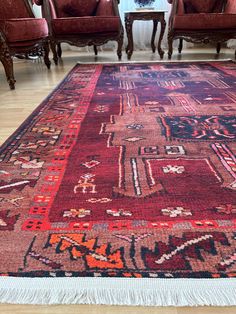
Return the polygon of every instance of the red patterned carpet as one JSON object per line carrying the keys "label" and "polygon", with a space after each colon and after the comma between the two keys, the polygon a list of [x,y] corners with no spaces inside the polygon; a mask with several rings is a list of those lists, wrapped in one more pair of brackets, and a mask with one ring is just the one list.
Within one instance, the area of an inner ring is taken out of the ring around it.
{"label": "red patterned carpet", "polygon": [[173,278],[236,278],[236,65],[232,62],[201,62],[197,63],[166,63],[99,65],[78,65],[3,146],[0,152],[0,233],[1,237],[0,276],[36,278],[77,277]]}

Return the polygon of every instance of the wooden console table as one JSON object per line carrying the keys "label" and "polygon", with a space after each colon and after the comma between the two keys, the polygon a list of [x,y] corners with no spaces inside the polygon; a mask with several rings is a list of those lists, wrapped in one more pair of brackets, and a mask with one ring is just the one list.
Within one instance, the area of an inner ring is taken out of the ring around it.
{"label": "wooden console table", "polygon": [[160,22],[161,26],[161,30],[159,38],[158,45],[157,49],[161,59],[163,58],[164,54],[164,52],[161,47],[161,43],[163,38],[166,26],[165,15],[165,11],[159,11],[153,10],[147,11],[143,10],[139,10],[135,11],[125,12],[125,24],[128,40],[128,44],[126,50],[127,55],[129,60],[130,60],[133,53],[133,22],[136,20],[140,20],[145,21],[152,20],[153,22],[153,31],[151,41],[151,45],[153,53],[156,51],[155,43],[154,43],[157,30],[158,22]]}

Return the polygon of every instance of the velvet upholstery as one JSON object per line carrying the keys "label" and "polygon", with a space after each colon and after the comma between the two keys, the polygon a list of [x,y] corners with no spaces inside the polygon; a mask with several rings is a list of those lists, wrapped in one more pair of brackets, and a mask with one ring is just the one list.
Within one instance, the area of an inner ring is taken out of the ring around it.
{"label": "velvet upholstery", "polygon": [[109,0],[100,0],[97,8],[96,15],[97,16],[114,16],[115,14],[114,10],[113,3],[111,0],[107,1]]}
{"label": "velvet upholstery", "polygon": [[0,28],[1,30],[5,35],[7,41],[12,43],[15,42],[28,41],[37,39],[46,38],[48,34],[48,28],[46,20],[44,19],[38,18],[40,19],[34,18],[23,18],[19,19],[0,20]]}
{"label": "velvet upholstery", "polygon": [[202,43],[217,43],[217,52],[220,52],[221,43],[231,39],[236,39],[236,0],[167,0],[172,5],[171,14],[169,20],[168,42],[169,48],[168,55],[170,59],[173,52],[173,39],[180,39],[179,52],[181,54],[183,39],[193,42]]}
{"label": "velvet upholstery", "polygon": [[118,17],[108,17],[97,16],[95,17],[81,17],[80,19],[76,18],[66,18],[56,19],[52,20],[52,26],[54,33],[59,35],[68,34],[92,34],[108,32],[112,32],[117,33],[120,27],[120,21]]}
{"label": "velvet upholstery", "polygon": [[177,16],[174,18],[174,22],[176,29],[182,30],[181,29],[185,30],[186,28],[190,30],[202,30],[211,29],[213,30],[217,28],[224,29],[235,29],[236,32],[236,13],[235,15],[229,14],[224,14],[219,20],[219,18],[218,14],[212,13],[214,14],[200,14],[193,24],[193,19],[195,19],[195,14],[188,14],[188,18],[183,15]]}
{"label": "velvet upholstery", "polygon": [[[58,60],[58,56],[61,57],[61,52],[60,43],[65,42],[77,46],[94,45],[94,50],[97,55],[97,50],[96,46],[104,44],[110,40],[114,40],[118,42],[118,46],[117,53],[119,58],[121,58],[121,52],[123,41],[123,28],[119,14],[118,3],[119,5],[119,0],[43,0],[34,0],[35,4],[42,5],[43,15],[48,21],[50,37],[51,49],[52,49],[55,63],[57,64]],[[56,44],[58,48],[56,51]]]}
{"label": "velvet upholstery", "polygon": [[99,0],[85,0],[87,1],[81,0],[53,0],[57,15],[58,18],[65,17],[73,17],[90,16],[95,14],[98,4]]}
{"label": "velvet upholstery", "polygon": [[24,5],[22,5],[22,0],[0,0],[0,19],[22,18],[27,17],[33,17],[33,13],[28,11],[26,6]]}
{"label": "velvet upholstery", "polygon": [[227,0],[217,0],[216,4],[214,8],[213,13],[221,13],[225,12],[226,14],[225,7],[227,3]]}
{"label": "velvet upholstery", "polygon": [[48,57],[49,52],[48,37],[48,28],[47,21],[42,18],[35,18],[30,3],[26,0],[0,0],[0,61],[2,62],[10,88],[15,89],[15,82],[13,70],[13,62],[12,57],[16,54],[25,55],[34,52],[43,53],[46,66],[50,69],[50,61]]}
{"label": "velvet upholstery", "polygon": [[225,9],[225,13],[234,14],[236,14],[236,1],[227,1]]}
{"label": "velvet upholstery", "polygon": [[183,0],[184,3],[185,13],[213,13],[216,6],[218,0]]}
{"label": "velvet upholstery", "polygon": [[[236,0],[234,3],[234,1],[220,0],[216,0],[216,2],[215,2],[212,10],[213,12],[211,13],[221,13],[223,12],[228,13],[226,12],[233,13],[231,12],[230,11],[230,7],[234,6],[234,11],[236,11]],[[182,1],[179,1],[177,11],[178,9],[178,14],[193,13],[198,13],[196,9],[193,8],[193,5],[189,7],[187,7],[187,2],[193,0],[186,0]],[[167,0],[168,3],[171,4],[173,3],[173,0]],[[192,7],[195,12],[190,12],[191,10]],[[198,4],[199,0],[198,2],[197,0],[197,6]],[[224,7],[229,7],[228,9]],[[204,1],[206,0],[202,0]]]}

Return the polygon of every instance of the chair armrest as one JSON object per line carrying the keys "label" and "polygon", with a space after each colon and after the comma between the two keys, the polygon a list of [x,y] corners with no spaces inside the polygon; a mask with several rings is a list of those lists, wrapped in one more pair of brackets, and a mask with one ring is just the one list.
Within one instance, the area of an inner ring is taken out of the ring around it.
{"label": "chair armrest", "polygon": [[[42,15],[47,21],[48,25],[49,35],[51,35],[53,34],[52,25],[51,23],[52,19],[57,19],[56,10],[54,6],[53,1],[50,0],[34,0],[35,2],[37,4],[42,6]],[[37,3],[36,2],[37,1]]]}
{"label": "chair armrest", "polygon": [[34,18],[36,17],[33,10],[33,4],[31,0],[23,0],[28,12],[29,16],[29,17]]}
{"label": "chair armrest", "polygon": [[46,18],[47,21],[50,21],[52,19],[57,18],[56,11],[55,7],[54,6],[53,1],[49,0],[33,0],[36,5],[41,6],[42,6],[42,14],[44,18]]}
{"label": "chair armrest", "polygon": [[119,0],[100,0],[97,8],[96,15],[97,16],[119,16],[119,10],[118,8]]}
{"label": "chair armrest", "polygon": [[171,13],[170,12],[169,23],[169,29],[170,31],[173,27],[173,21],[175,16],[178,15],[183,15],[185,13],[184,10],[184,5],[183,0],[168,0],[168,2],[172,4]]}
{"label": "chair armrest", "polygon": [[184,4],[183,0],[168,0],[169,3],[172,4],[171,15],[181,15],[185,14],[184,5]]}
{"label": "chair armrest", "polygon": [[225,8],[224,13],[232,14],[236,14],[236,1],[234,0],[228,0]]}

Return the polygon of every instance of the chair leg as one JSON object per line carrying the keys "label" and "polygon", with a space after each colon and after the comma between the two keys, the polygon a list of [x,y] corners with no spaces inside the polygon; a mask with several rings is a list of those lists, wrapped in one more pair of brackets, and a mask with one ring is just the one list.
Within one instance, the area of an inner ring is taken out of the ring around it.
{"label": "chair leg", "polygon": [[221,43],[217,43],[217,47],[216,48],[217,54],[219,54],[221,49]]}
{"label": "chair leg", "polygon": [[58,57],[56,49],[56,45],[55,41],[51,40],[50,41],[50,47],[52,51],[53,55],[53,58],[55,65],[58,65]]}
{"label": "chair leg", "polygon": [[49,43],[47,39],[44,43],[43,47],[44,49],[44,62],[48,69],[50,69],[51,63],[49,57],[49,50],[50,52]]}
{"label": "chair leg", "polygon": [[122,56],[122,52],[124,37],[124,30],[122,26],[122,29],[119,39],[117,40],[118,44],[117,53],[118,59],[121,60]]}
{"label": "chair leg", "polygon": [[62,50],[60,42],[57,46],[57,53],[59,58],[63,57],[62,56]]}
{"label": "chair leg", "polygon": [[3,39],[0,34],[0,61],[2,62],[5,72],[7,80],[11,90],[14,90],[15,88],[15,82],[13,68],[13,61],[11,57],[9,49],[4,39]]}
{"label": "chair leg", "polygon": [[95,55],[96,57],[98,54],[97,46],[95,45],[93,46]]}
{"label": "chair leg", "polygon": [[183,39],[179,39],[179,43],[178,52],[181,54],[183,47]]}
{"label": "chair leg", "polygon": [[173,35],[169,33],[168,36],[168,59],[171,59],[173,52]]}

